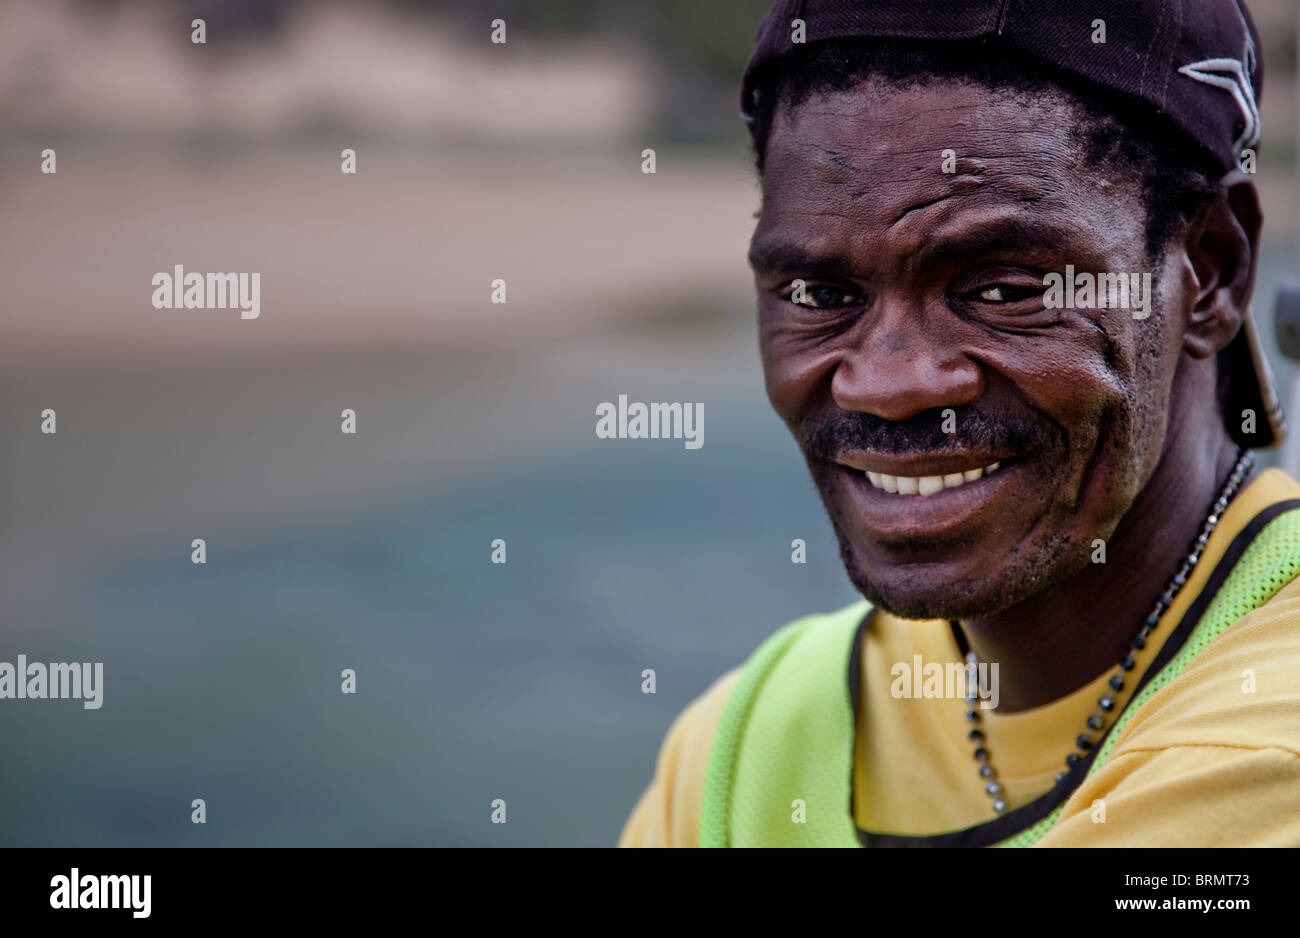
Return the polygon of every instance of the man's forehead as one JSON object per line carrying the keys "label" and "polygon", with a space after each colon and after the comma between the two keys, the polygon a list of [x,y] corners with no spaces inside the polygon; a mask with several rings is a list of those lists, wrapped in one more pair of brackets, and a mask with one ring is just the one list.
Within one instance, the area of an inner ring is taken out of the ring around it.
{"label": "man's forehead", "polygon": [[1076,110],[1065,98],[1047,97],[1037,100],[949,81],[939,81],[923,85],[893,86],[868,82],[843,91],[818,92],[792,106],[784,102],[774,123],[764,167],[764,206],[755,240],[774,228],[802,227],[807,238],[815,227],[829,236],[832,229],[858,229],[864,237],[887,229],[920,241],[936,224],[972,213],[1016,211],[1054,218],[1064,227],[1105,223],[1117,233],[1137,234],[1133,210],[1141,204],[1140,179],[1116,180],[1115,170],[1085,164]]}
{"label": "man's forehead", "polygon": [[867,80],[845,89],[815,91],[796,103],[783,100],[774,117],[764,164],[764,177],[782,172],[783,164],[800,173],[814,172],[827,182],[846,182],[865,172],[943,172],[942,155],[950,149],[955,159],[976,160],[985,167],[996,161],[1030,160],[1078,169],[1083,162],[1076,110],[1065,97],[1046,93],[1035,98],[946,78],[923,83],[900,84]]}

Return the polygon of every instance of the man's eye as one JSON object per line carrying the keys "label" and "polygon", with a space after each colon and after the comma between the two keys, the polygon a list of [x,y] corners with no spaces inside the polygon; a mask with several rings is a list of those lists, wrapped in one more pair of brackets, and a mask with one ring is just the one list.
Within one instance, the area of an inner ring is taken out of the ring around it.
{"label": "man's eye", "polygon": [[1042,288],[1004,284],[993,284],[974,291],[971,295],[980,301],[988,303],[1011,303],[1020,302],[1037,296],[1041,296],[1043,292]]}
{"label": "man's eye", "polygon": [[833,287],[817,285],[806,285],[801,287],[797,285],[785,296],[788,300],[803,307],[817,309],[826,309],[857,305],[863,302],[862,296]]}

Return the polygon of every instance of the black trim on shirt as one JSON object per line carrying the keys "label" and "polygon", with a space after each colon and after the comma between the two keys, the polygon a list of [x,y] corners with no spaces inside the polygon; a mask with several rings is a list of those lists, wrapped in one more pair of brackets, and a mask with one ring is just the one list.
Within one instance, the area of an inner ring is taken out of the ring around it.
{"label": "black trim on shirt", "polygon": [[[1047,817],[1068,799],[1083,781],[1106,739],[1118,723],[1118,713],[1116,719],[1088,753],[1071,768],[1063,780],[1037,799],[997,818],[961,830],[932,835],[905,835],[870,832],[857,827],[854,785],[850,781],[850,815],[860,843],[867,847],[921,848],[940,847],[989,847],[1013,837]],[[1278,516],[1288,511],[1300,509],[1300,499],[1291,499],[1269,505],[1256,514],[1236,535],[1211,573],[1204,587],[1191,604],[1134,689],[1125,710],[1129,707],[1143,689],[1173,658],[1184,644],[1219,590],[1259,532]],[[854,636],[848,679],[856,747],[856,727],[861,695],[861,645],[875,613],[874,606],[863,619]]]}

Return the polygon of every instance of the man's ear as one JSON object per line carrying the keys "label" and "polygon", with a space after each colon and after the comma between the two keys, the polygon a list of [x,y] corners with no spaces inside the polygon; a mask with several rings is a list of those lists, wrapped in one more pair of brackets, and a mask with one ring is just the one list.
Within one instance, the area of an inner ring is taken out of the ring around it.
{"label": "man's ear", "polygon": [[1219,194],[1191,225],[1186,233],[1185,248],[1193,271],[1195,296],[1184,339],[1184,348],[1195,358],[1208,358],[1227,346],[1238,331],[1254,288],[1262,214],[1255,185],[1244,172],[1234,169],[1221,180]]}

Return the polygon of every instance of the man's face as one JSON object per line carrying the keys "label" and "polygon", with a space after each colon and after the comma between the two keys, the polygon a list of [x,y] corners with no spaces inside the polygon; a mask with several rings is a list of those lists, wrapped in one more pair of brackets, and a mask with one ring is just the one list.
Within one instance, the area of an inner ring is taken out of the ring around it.
{"label": "man's face", "polygon": [[[776,115],[767,147],[761,216],[750,247],[759,297],[761,349],[769,398],[800,444],[835,528],[849,576],[865,597],[904,617],[968,618],[993,615],[1075,574],[1089,562],[1096,539],[1108,539],[1160,460],[1180,345],[1178,304],[1190,302],[1191,274],[1175,250],[1158,272],[1145,257],[1145,205],[1138,182],[1086,165],[1073,130],[1078,118],[1063,100],[1050,95],[1032,103],[946,80],[908,89],[877,82],[815,96]],[[1069,266],[1077,272],[1153,273],[1150,318],[1135,319],[1133,309],[1046,309],[1044,275]],[[802,305],[790,295],[795,278],[807,282]]]}

